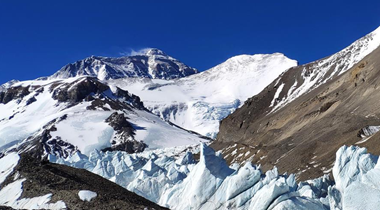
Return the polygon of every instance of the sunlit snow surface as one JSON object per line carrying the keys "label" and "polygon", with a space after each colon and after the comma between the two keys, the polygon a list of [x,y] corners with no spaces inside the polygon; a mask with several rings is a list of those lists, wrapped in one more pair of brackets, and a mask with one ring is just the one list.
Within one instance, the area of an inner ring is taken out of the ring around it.
{"label": "sunlit snow surface", "polygon": [[[94,149],[102,149],[111,146],[112,137],[115,135],[114,129],[105,121],[112,113],[117,112],[122,113],[118,110],[88,110],[87,108],[92,102],[82,102],[71,106],[67,103],[58,101],[53,99],[50,89],[53,82],[59,82],[63,84],[70,84],[79,78],[72,78],[64,80],[42,81],[26,81],[15,84],[26,87],[31,85],[43,87],[43,91],[30,90],[31,93],[21,100],[13,100],[6,104],[0,104],[0,152],[20,143],[28,137],[40,132],[43,127],[53,120],[67,115],[65,119],[55,124],[57,130],[49,132],[53,138],[59,138],[77,147],[83,153],[88,155]],[[125,115],[136,130],[135,140],[144,142],[151,149],[194,144],[209,141],[196,135],[192,134],[169,123],[164,121],[157,116],[144,110],[132,109],[130,110],[124,110]],[[28,105],[27,102],[31,97],[35,97],[36,101]]]}
{"label": "sunlit snow surface", "polygon": [[[343,146],[338,152],[333,170],[333,174],[336,184],[332,185],[332,181],[326,176],[304,182],[296,183],[294,175],[280,175],[276,168],[263,174],[257,166],[247,163],[236,169],[227,166],[224,160],[210,148],[204,145],[194,146],[189,149],[185,147],[167,148],[163,150],[159,150],[130,155],[120,152],[111,152],[103,153],[95,151],[89,156],[76,155],[65,160],[50,156],[50,161],[86,169],[113,181],[122,186],[154,202],[173,209],[278,209],[343,209],[376,209],[380,204],[380,168],[377,162],[378,157],[366,153],[364,148]],[[200,159],[196,163],[190,152],[195,153],[200,150]]]}
{"label": "sunlit snow surface", "polygon": [[176,80],[141,79],[131,78],[112,80],[106,81],[111,85],[117,86],[127,90],[139,96],[142,100],[147,108],[164,119],[168,120],[182,127],[210,137],[215,137],[219,128],[219,121],[225,118],[243,104],[245,100],[257,94],[282,73],[289,68],[297,65],[297,62],[288,58],[279,52],[274,54],[242,55],[233,57],[221,64],[204,72]]}

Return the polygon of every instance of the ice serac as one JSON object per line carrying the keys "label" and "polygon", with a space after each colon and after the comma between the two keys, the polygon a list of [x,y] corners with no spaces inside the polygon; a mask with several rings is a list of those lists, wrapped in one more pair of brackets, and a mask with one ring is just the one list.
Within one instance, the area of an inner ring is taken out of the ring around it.
{"label": "ice serac", "polygon": [[336,181],[336,186],[330,187],[329,191],[330,201],[332,201],[331,209],[376,209],[380,206],[379,195],[380,197],[380,168],[377,156],[374,156],[367,153],[366,149],[355,146],[348,147],[344,146],[337,152],[336,164],[334,165],[333,174]]}
{"label": "ice serac", "polygon": [[[202,145],[195,147],[181,147],[160,149],[134,154],[118,151],[106,152],[94,151],[88,156],[80,154],[71,156],[65,159],[49,155],[50,161],[88,170],[104,177],[148,199],[171,209],[202,209],[206,210],[223,209],[237,209],[242,210],[255,209],[260,210],[273,209],[277,210],[292,209],[316,210],[329,209],[376,209],[380,204],[378,197],[380,193],[380,168],[377,157],[367,153],[365,148],[354,146],[343,146],[337,152],[333,171],[334,183],[327,174],[322,177],[297,183],[294,175],[279,174],[276,167],[264,174],[258,167],[249,162],[239,167],[232,168],[227,166],[225,160],[206,145]],[[10,163],[0,165],[1,170],[12,171],[18,160],[18,154],[9,154],[2,159]],[[194,162],[189,154],[200,152],[199,162]],[[95,189],[86,187],[81,190],[99,193]],[[100,196],[96,196],[88,202],[96,201]],[[86,198],[94,193],[84,193]],[[75,191],[75,198],[78,199],[78,191]],[[99,165],[102,165],[102,170],[99,170]]]}
{"label": "ice serac", "polygon": [[[282,74],[258,94],[246,100],[243,106],[221,121],[218,136],[211,147],[222,151],[228,162],[234,162],[245,161],[254,154],[253,161],[262,165],[263,170],[267,170],[276,165],[281,172],[295,173],[300,180],[305,180],[322,175],[331,169],[336,151],[343,145],[359,144],[372,150],[371,152],[378,153],[380,149],[375,142],[379,123],[377,117],[380,111],[376,108],[380,95],[378,89],[380,58],[380,27],[341,51],[328,57],[306,64],[291,68]],[[227,149],[236,144],[242,150]],[[244,156],[248,151],[250,155]]]}
{"label": "ice serac", "polygon": [[154,79],[121,79],[107,81],[111,85],[118,86],[128,90],[135,94],[140,96],[146,107],[154,113],[164,119],[172,122],[186,129],[195,131],[201,134],[214,138],[218,132],[219,126],[219,122],[233,112],[242,105],[246,99],[260,92],[276,78],[288,69],[297,65],[297,62],[288,58],[284,55],[280,53],[272,54],[242,55],[233,57],[222,63],[208,70],[173,81],[169,81]]}
{"label": "ice serac", "polygon": [[[187,147],[167,148],[135,154],[128,154],[124,152],[102,152],[94,151],[89,158],[85,156],[65,158],[57,158],[52,155],[48,156],[51,161],[76,167],[81,167],[103,176],[105,171],[109,179],[133,192],[170,209],[202,209],[206,210],[219,209],[285,209],[299,205],[300,209],[328,209],[329,201],[327,197],[328,188],[332,183],[327,176],[297,184],[294,175],[280,175],[275,167],[263,174],[258,167],[249,162],[240,167],[233,168],[229,167],[219,153],[204,144],[191,148]],[[189,154],[200,152],[197,164]],[[105,166],[103,172],[96,169],[98,164]]]}
{"label": "ice serac", "polygon": [[[166,204],[172,208],[180,209],[184,209],[190,207],[195,209],[199,209],[203,205],[208,202],[211,196],[215,193],[222,183],[226,177],[232,174],[233,170],[229,168],[221,157],[215,155],[215,152],[204,144],[202,144],[200,151],[200,161],[188,175],[188,177],[181,183],[175,186],[168,192],[163,196],[164,198],[159,202]],[[185,203],[182,199],[185,197],[189,199]]]}
{"label": "ice serac", "polygon": [[157,49],[151,48],[153,49],[147,49],[141,54],[122,57],[117,58],[94,56],[66,65],[53,75],[47,78],[50,79],[66,79],[71,77],[84,76],[91,76],[96,77],[101,80],[124,78],[148,78],[168,80],[181,78],[198,72],[197,70],[186,65],[174,58]]}

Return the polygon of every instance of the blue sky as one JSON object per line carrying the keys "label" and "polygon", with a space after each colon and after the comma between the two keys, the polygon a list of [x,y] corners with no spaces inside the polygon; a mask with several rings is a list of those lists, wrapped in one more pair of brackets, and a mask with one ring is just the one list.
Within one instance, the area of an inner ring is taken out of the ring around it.
{"label": "blue sky", "polygon": [[306,63],[329,55],[341,49],[380,26],[380,0],[344,1],[328,0],[310,1],[255,1],[165,0],[84,1],[59,0],[33,1],[29,0],[19,1],[4,0],[0,2],[0,84],[12,79],[26,80],[52,74],[66,64],[92,55],[109,56],[116,56],[146,47],[156,47],[189,65],[200,70],[205,70],[235,55],[280,52],[302,63]]}

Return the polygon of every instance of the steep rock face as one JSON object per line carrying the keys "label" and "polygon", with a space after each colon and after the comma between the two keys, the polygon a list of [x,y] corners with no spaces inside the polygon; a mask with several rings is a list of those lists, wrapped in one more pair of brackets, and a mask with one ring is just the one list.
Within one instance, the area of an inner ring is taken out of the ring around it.
{"label": "steep rock face", "polygon": [[[15,153],[11,153],[0,159],[0,196],[0,206],[6,205],[10,208],[21,209],[120,209],[165,209],[121,187],[116,184],[88,171],[50,163],[36,159],[26,154],[20,155]],[[83,199],[83,193],[90,193],[90,198],[85,194]]]}
{"label": "steep rock face", "polygon": [[4,103],[5,104],[13,100],[18,99],[22,99],[22,98],[30,93],[28,89],[29,88],[18,86],[20,87],[14,87],[6,89],[5,90],[4,92],[0,92],[0,103]]}
{"label": "steep rock face", "polygon": [[124,78],[135,78],[133,77],[144,78],[163,79],[165,80],[176,79],[193,74],[198,73],[197,69],[192,68],[169,56],[160,50],[156,49],[149,49],[143,54],[139,55],[116,58],[93,56],[65,66],[53,75],[47,78],[50,79],[64,79],[79,76],[91,76],[96,77],[101,80]]}
{"label": "steep rock face", "polygon": [[[344,144],[350,144],[361,143],[361,146],[372,144],[376,139],[372,137],[367,141],[358,137],[358,132],[367,126],[376,126],[380,125],[378,118],[380,114],[376,104],[380,97],[378,89],[378,77],[380,69],[380,51],[378,47],[380,43],[380,28],[364,37],[342,51],[334,55],[312,63],[292,68],[283,74],[259,94],[247,100],[243,106],[231,115],[221,122],[220,131],[213,147],[221,150],[236,143],[241,146],[243,151],[255,154],[252,160],[262,164],[264,169],[269,169],[276,165],[281,172],[295,173],[300,180],[318,176],[330,171],[334,158],[335,151]],[[380,149],[376,146],[370,148],[371,152],[378,153]],[[238,156],[239,152],[233,155]]]}
{"label": "steep rock face", "polygon": [[142,151],[149,146],[140,141],[135,141],[133,137],[135,134],[136,129],[133,126],[129,121],[128,123],[127,117],[124,116],[124,114],[119,114],[115,111],[112,115],[105,120],[109,125],[113,127],[113,128],[116,132],[115,136],[112,138],[116,139],[111,142],[112,146],[107,148],[103,149],[103,151],[125,151],[129,153],[143,152]]}

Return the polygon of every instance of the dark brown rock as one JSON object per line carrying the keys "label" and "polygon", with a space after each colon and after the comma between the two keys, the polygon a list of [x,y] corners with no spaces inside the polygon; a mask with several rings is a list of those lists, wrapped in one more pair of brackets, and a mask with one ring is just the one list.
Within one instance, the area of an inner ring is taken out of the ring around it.
{"label": "dark brown rock", "polygon": [[[166,209],[133,193],[118,185],[108,180],[83,169],[78,169],[62,165],[55,164],[40,160],[26,154],[22,154],[19,163],[15,168],[13,174],[9,175],[4,183],[14,182],[13,177],[18,172],[21,178],[27,178],[23,183],[23,192],[20,198],[30,198],[45,195],[51,193],[53,194],[51,202],[55,202],[62,200],[66,205],[68,209],[76,210],[89,209],[99,210],[110,209],[124,209],[129,210],[142,209]],[[90,201],[81,201],[77,193],[81,190],[89,190],[97,193],[97,197]]]}

